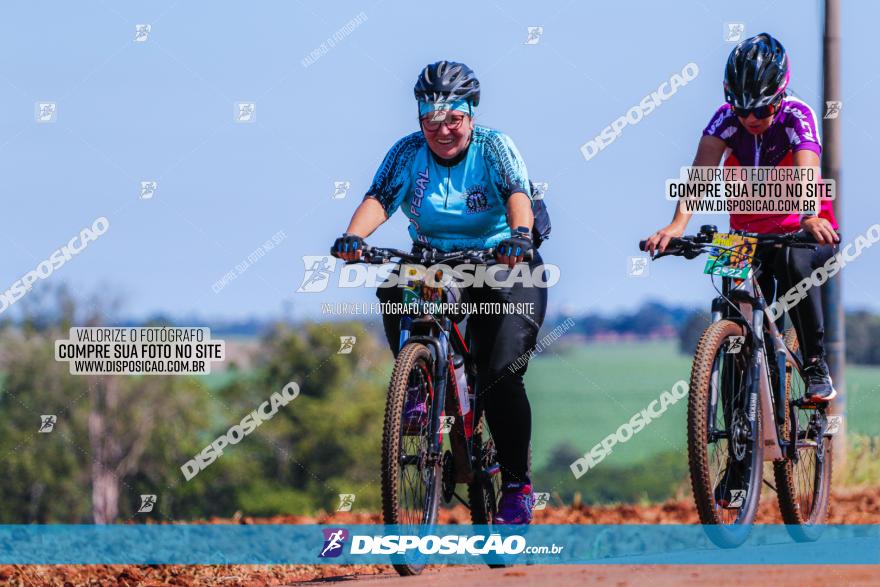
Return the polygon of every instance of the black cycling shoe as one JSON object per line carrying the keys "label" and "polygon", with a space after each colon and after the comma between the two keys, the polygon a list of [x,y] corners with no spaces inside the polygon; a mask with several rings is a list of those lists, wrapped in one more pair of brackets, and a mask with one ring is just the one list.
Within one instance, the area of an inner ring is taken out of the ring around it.
{"label": "black cycling shoe", "polygon": [[809,401],[816,402],[828,402],[836,397],[837,392],[834,388],[827,364],[824,359],[819,356],[810,360],[805,366],[803,372],[807,385],[805,396]]}
{"label": "black cycling shoe", "polygon": [[737,509],[743,506],[745,501],[745,492],[743,489],[744,481],[742,471],[742,465],[730,462],[721,476],[714,490],[714,495],[716,503],[721,507],[727,509]]}

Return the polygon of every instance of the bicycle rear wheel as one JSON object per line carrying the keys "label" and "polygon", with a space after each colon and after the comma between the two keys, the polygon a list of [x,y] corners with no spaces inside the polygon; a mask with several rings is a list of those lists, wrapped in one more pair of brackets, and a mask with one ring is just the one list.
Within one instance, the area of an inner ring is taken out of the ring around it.
{"label": "bicycle rear wheel", "polygon": [[[382,475],[381,482],[384,524],[415,526],[432,526],[437,523],[438,509],[441,498],[441,459],[429,459],[430,433],[430,416],[437,407],[432,404],[433,359],[430,350],[422,344],[412,343],[405,346],[398,355],[392,374],[387,396],[382,445]],[[417,390],[421,397],[426,397],[428,416],[426,423],[418,429],[403,425],[404,411],[407,395],[411,390]],[[424,557],[414,556],[401,559],[393,565],[400,575],[418,575],[424,568]],[[418,534],[423,528],[414,528],[411,534]]]}
{"label": "bicycle rear wheel", "polygon": [[[501,498],[502,480],[501,468],[498,461],[497,450],[489,429],[485,416],[481,416],[475,430],[472,444],[476,459],[476,469],[473,481],[468,484],[468,497],[470,508],[472,524],[493,526],[498,510],[498,506]],[[507,564],[487,561],[486,564],[491,568],[507,568]],[[529,451],[529,469],[531,466],[531,446]]]}
{"label": "bicycle rear wheel", "polygon": [[[755,425],[750,425],[748,417],[749,392],[746,379],[752,351],[748,337],[736,339],[745,335],[743,327],[729,320],[722,320],[711,325],[705,330],[697,346],[691,374],[688,407],[688,452],[691,481],[696,506],[702,524],[712,526],[706,530],[713,542],[723,547],[737,546],[746,540],[758,508],[762,481],[762,457],[760,403],[756,405]],[[726,508],[717,502],[719,493],[726,502]]]}
{"label": "bicycle rear wheel", "polygon": [[473,450],[477,452],[476,456],[477,466],[473,481],[468,484],[468,496],[470,507],[472,523],[476,525],[492,525],[496,516],[501,493],[502,480],[494,441],[489,434],[485,419],[481,417],[474,432],[473,443]]}
{"label": "bicycle rear wheel", "polygon": [[[820,527],[826,520],[829,508],[832,471],[832,437],[820,437],[824,413],[815,408],[801,408],[796,404],[804,395],[807,386],[793,363],[788,362],[786,366],[786,414],[783,432],[786,440],[793,441],[791,407],[794,406],[797,422],[797,460],[787,459],[773,463],[779,504],[782,517],[792,537],[800,541],[811,541],[817,539],[821,531]],[[785,337],[785,342],[792,354],[799,356],[799,344],[794,330],[790,328]]]}

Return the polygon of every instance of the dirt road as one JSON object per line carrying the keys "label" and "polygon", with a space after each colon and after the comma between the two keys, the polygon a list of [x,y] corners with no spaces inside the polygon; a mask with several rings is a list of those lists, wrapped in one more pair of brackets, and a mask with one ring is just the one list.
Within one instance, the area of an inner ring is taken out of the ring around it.
{"label": "dirt road", "polygon": [[[520,566],[495,570],[480,566],[454,567],[430,567],[418,578],[401,578],[388,566],[275,565],[187,566],[176,565],[136,566],[107,565],[15,566],[0,566],[0,586],[29,587],[48,585],[62,587],[84,585],[115,586],[157,585],[249,587],[356,582],[358,587],[374,585],[422,585],[463,587],[467,585],[541,586],[590,585],[621,587],[723,586],[728,585],[810,587],[880,585],[880,567],[854,566],[711,566],[705,565],[671,566],[592,565],[586,566]],[[626,505],[577,508],[550,508],[536,513],[534,522],[541,524],[685,524],[698,523],[692,502],[672,501],[663,504],[646,506]],[[829,524],[880,524],[880,488],[837,491],[833,497]],[[205,523],[276,524],[367,524],[381,522],[377,513],[334,513],[315,516],[282,516],[266,519],[209,520]],[[469,524],[467,509],[459,507],[442,511],[441,522]],[[757,523],[780,523],[776,506],[769,500],[762,503]]]}
{"label": "dirt road", "polygon": [[[429,585],[433,587],[460,587],[474,585],[538,587],[569,587],[589,585],[599,587],[686,587],[767,586],[780,587],[875,586],[880,584],[880,568],[864,566],[840,567],[808,566],[787,567],[749,566],[604,566],[537,566],[502,569],[491,569],[480,567],[464,567],[437,569],[429,569],[417,577],[402,578],[391,574],[357,578],[356,587],[387,587],[409,585]],[[328,579],[297,583],[293,585],[316,585],[332,581]]]}

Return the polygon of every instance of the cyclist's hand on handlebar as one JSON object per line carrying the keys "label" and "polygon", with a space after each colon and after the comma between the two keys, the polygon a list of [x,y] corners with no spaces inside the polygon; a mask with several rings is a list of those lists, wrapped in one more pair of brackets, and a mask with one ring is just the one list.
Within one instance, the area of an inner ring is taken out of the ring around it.
{"label": "cyclist's hand on handlebar", "polygon": [[684,233],[684,227],[680,227],[674,224],[670,224],[656,232],[648,238],[644,250],[649,253],[652,257],[658,252],[663,253],[672,238],[680,238]]}
{"label": "cyclist's hand on handlebar", "polygon": [[829,221],[823,218],[817,217],[809,217],[802,219],[801,224],[802,228],[807,232],[812,235],[818,244],[833,244],[839,242],[839,236],[835,231]]}
{"label": "cyclist's hand on handlebar", "polygon": [[342,236],[336,239],[331,249],[331,255],[335,257],[340,258],[346,261],[355,261],[360,260],[365,244],[364,239],[357,235],[345,232]]}
{"label": "cyclist's hand on handlebar", "polygon": [[529,252],[533,247],[531,239],[528,235],[522,234],[517,234],[501,241],[496,249],[496,259],[499,263],[507,265],[511,269],[518,263],[522,262]]}

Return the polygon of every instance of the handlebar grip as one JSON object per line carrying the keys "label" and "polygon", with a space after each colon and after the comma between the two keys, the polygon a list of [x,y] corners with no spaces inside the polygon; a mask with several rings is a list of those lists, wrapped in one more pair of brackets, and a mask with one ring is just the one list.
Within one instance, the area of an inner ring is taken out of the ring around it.
{"label": "handlebar grip", "polygon": [[802,230],[797,232],[793,234],[790,240],[794,243],[813,244],[818,244],[814,236],[810,233]]}
{"label": "handlebar grip", "polygon": [[814,250],[818,248],[819,244],[813,235],[805,230],[803,230],[786,235],[778,243],[791,248],[812,249]]}
{"label": "handlebar grip", "polygon": [[[690,242],[677,237],[672,237],[667,245],[666,250],[683,248],[686,244],[690,244]],[[645,251],[646,249],[647,240],[640,240],[639,243],[639,250]]]}

